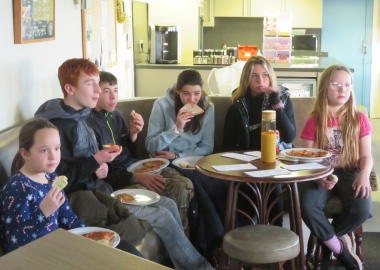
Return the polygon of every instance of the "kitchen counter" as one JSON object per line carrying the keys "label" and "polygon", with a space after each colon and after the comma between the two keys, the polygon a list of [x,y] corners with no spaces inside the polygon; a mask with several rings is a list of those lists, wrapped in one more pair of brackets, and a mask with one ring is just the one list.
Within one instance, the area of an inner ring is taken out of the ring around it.
{"label": "kitchen counter", "polygon": [[[331,57],[320,57],[315,65],[306,64],[302,66],[298,64],[289,66],[282,66],[272,65],[275,71],[282,71],[303,72],[321,72],[328,67],[335,64],[340,65],[345,65],[345,64]],[[228,65],[205,65],[183,64],[156,64],[144,63],[140,63],[135,65],[135,69],[178,69],[183,70],[189,68],[193,68],[199,70],[210,70],[214,68],[222,68]],[[354,72],[353,68],[349,67],[350,71]]]}
{"label": "kitchen counter", "polygon": [[[198,70],[202,77],[204,82],[203,89],[209,94],[219,93],[215,77],[210,75],[212,68],[223,68],[227,65],[205,65],[183,64],[158,64],[140,63],[135,65],[135,93],[136,97],[157,97],[164,96],[166,89],[175,83],[180,72],[185,69],[192,68]],[[290,79],[290,84],[293,79],[294,83],[298,83],[304,79],[310,79],[314,80],[314,84],[318,87],[318,82],[323,71],[328,67],[332,65],[343,65],[345,64],[331,57],[320,57],[319,59],[315,58],[315,61],[311,64],[302,64],[302,57],[297,57],[297,64],[289,66],[281,66],[273,65],[277,78],[282,79]],[[353,68],[349,67],[350,71],[354,72]]]}

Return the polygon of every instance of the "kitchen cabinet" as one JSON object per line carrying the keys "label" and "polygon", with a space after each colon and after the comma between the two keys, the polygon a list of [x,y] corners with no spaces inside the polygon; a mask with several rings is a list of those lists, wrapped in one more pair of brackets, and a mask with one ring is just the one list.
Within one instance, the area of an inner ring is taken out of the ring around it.
{"label": "kitchen cabinet", "polygon": [[233,0],[235,1],[227,0],[215,0],[214,3],[214,16],[217,17],[247,17],[248,15],[248,4],[249,0]]}
{"label": "kitchen cabinet", "polygon": [[214,0],[203,0],[201,1],[200,10],[200,17],[203,18],[203,26],[206,27],[214,27]]}
{"label": "kitchen cabinet", "polygon": [[214,0],[214,17],[264,17],[264,13],[273,13],[277,12],[284,13],[288,13],[292,12],[293,16],[292,24],[294,28],[322,28],[322,8],[323,0],[269,0],[271,1],[263,0]]}
{"label": "kitchen cabinet", "polygon": [[283,11],[280,12],[287,13],[292,12],[292,16],[293,18],[292,22],[293,28],[322,28],[322,4],[323,0],[284,0]]}

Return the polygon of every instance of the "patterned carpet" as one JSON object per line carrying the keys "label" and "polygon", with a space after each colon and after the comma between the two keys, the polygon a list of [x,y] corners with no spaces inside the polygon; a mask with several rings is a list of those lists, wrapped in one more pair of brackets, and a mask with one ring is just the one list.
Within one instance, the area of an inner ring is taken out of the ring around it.
{"label": "patterned carpet", "polygon": [[[376,232],[364,232],[363,235],[363,248],[365,256],[364,270],[380,270],[380,233]],[[340,266],[339,267],[331,266],[329,270],[344,270],[344,267]]]}
{"label": "patterned carpet", "polygon": [[380,268],[380,233],[378,232],[364,232],[363,235],[363,248],[365,256],[365,270],[379,270]]}

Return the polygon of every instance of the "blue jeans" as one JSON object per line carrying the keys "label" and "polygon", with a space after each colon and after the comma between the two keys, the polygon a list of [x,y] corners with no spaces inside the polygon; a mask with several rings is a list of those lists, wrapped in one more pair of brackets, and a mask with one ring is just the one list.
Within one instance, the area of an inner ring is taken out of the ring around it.
{"label": "blue jeans", "polygon": [[[335,235],[338,237],[353,231],[367,220],[367,219],[372,217],[371,213],[372,209],[372,201],[371,197],[367,198],[361,198],[361,194],[354,198],[355,191],[353,190],[352,185],[359,172],[346,173],[341,169],[337,169],[333,172],[339,179],[337,183],[332,190],[326,190],[324,189],[314,181],[303,182],[299,184],[300,203],[302,219],[311,231],[319,240],[324,241],[330,240]],[[330,223],[323,210],[327,201],[332,195],[338,195],[341,199],[343,208],[342,212],[334,217],[332,222]]]}
{"label": "blue jeans", "polygon": [[175,269],[187,269],[191,270],[196,269],[202,270],[213,269],[206,259],[200,255],[190,242],[184,233],[179,213],[176,205],[173,200],[163,196],[161,196],[160,200],[153,204],[146,206],[127,205],[127,207],[137,218],[149,221],[153,229],[158,235],[162,241],[168,252],[174,265]]}

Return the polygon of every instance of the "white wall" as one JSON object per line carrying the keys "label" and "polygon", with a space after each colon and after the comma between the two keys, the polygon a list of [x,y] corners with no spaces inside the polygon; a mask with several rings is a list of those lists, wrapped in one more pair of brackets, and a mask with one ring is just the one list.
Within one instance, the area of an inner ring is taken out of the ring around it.
{"label": "white wall", "polygon": [[149,2],[149,23],[158,24],[176,24],[180,26],[182,34],[181,33],[182,45],[182,64],[192,64],[193,60],[192,56],[194,49],[198,49],[199,33],[198,27],[199,23],[199,1],[195,0],[149,0],[141,2]]}
{"label": "white wall", "polygon": [[52,41],[41,42],[26,44],[14,44],[13,31],[13,12],[12,1],[2,1],[2,6],[0,10],[0,80],[1,84],[0,97],[1,104],[0,109],[1,120],[0,123],[0,131],[13,125],[25,119],[31,118],[39,105],[48,99],[56,97],[63,97],[57,77],[57,69],[67,58],[82,57],[81,26],[81,15],[80,5],[74,5],[73,1],[55,1],[56,9],[56,23],[55,27],[56,31],[56,39]]}
{"label": "white wall", "polygon": [[[0,131],[10,127],[24,120],[32,118],[35,112],[42,103],[51,98],[63,98],[57,75],[58,67],[66,60],[72,58],[82,58],[81,12],[80,4],[76,5],[72,0],[55,1],[56,28],[56,39],[52,41],[41,42],[26,44],[14,44],[13,29],[13,12],[12,1],[3,1],[0,10],[0,80],[1,84],[0,97],[0,113],[1,117],[0,126]],[[120,98],[124,98],[134,96],[133,73],[133,57],[132,48],[127,49],[125,40],[128,27],[118,23],[118,54],[119,64],[106,70],[117,76],[119,81]],[[126,13],[131,16],[131,0],[125,0]]]}

